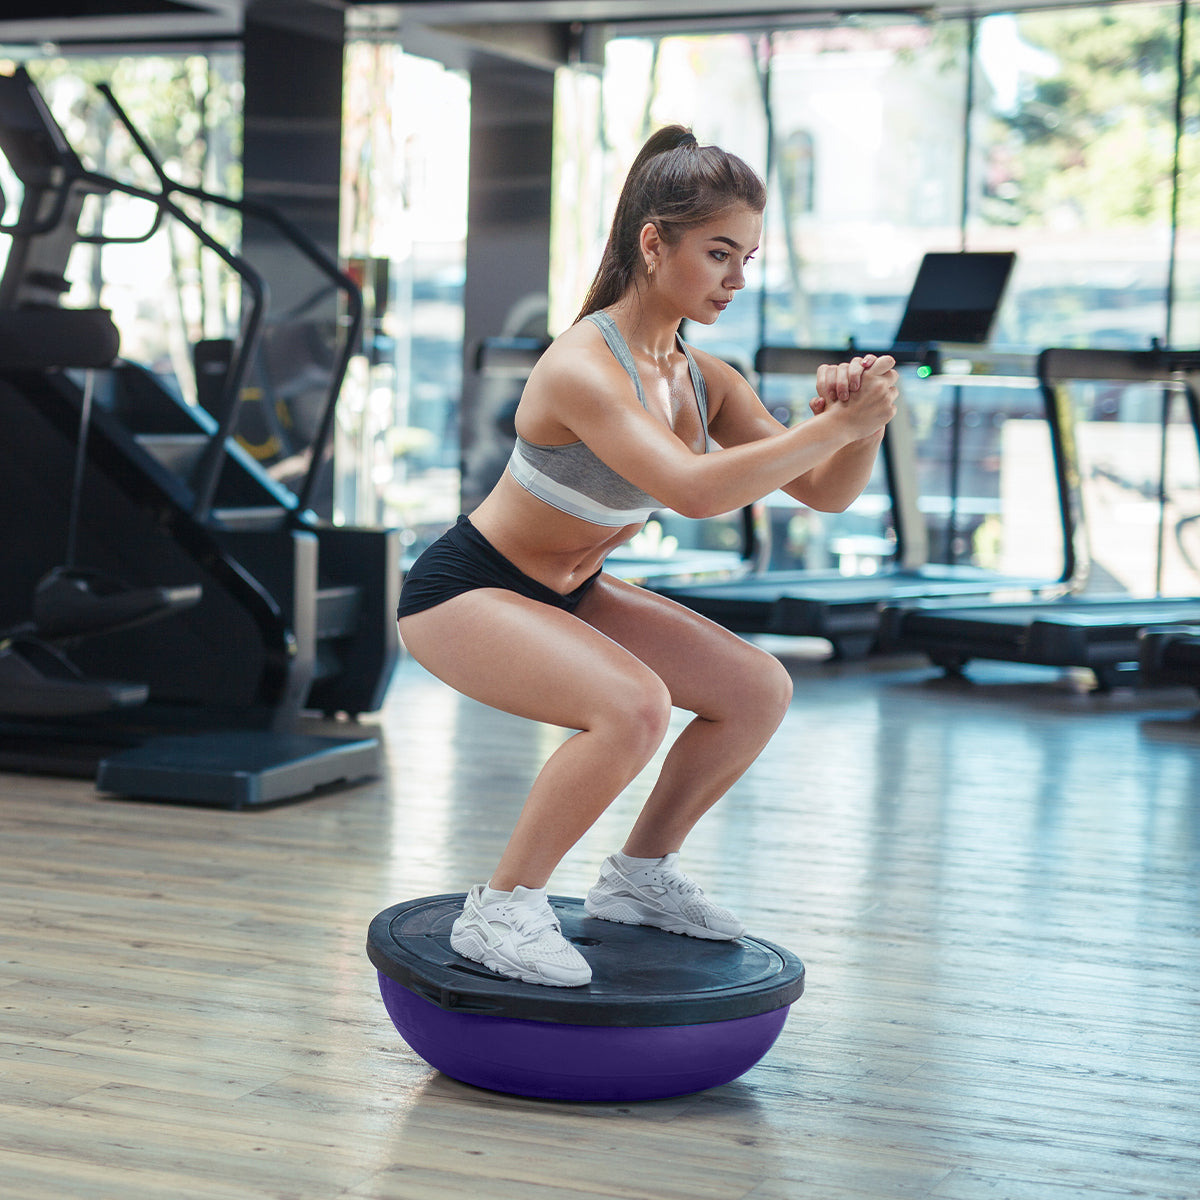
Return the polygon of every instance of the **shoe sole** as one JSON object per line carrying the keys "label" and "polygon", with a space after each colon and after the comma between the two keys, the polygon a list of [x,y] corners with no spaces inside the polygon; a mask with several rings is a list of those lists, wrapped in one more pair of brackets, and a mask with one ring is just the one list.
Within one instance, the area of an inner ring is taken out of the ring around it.
{"label": "shoe sole", "polygon": [[585,900],[585,911],[592,917],[616,923],[653,927],[666,932],[708,940],[734,941],[745,933],[744,927],[736,934],[715,931],[684,920],[670,918],[664,914],[652,912],[643,913],[629,905],[616,905],[603,909]]}

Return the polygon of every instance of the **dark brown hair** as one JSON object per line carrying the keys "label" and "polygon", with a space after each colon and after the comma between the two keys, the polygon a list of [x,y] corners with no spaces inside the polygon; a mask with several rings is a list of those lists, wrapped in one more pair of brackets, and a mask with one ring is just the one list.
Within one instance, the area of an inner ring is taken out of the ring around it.
{"label": "dark brown hair", "polygon": [[576,321],[619,300],[642,267],[639,236],[646,223],[653,223],[666,244],[675,244],[688,229],[700,225],[736,203],[760,213],[765,209],[766,193],[762,180],[743,160],[714,146],[700,146],[691,131],[678,124],[659,129],[646,141],[630,169],[619,198],[601,262]]}

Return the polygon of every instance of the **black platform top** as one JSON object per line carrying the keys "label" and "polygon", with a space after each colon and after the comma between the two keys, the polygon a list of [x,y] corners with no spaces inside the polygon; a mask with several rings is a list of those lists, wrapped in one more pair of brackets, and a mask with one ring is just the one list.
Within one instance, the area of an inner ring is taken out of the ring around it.
{"label": "black platform top", "polygon": [[587,917],[580,899],[552,896],[550,902],[561,923],[564,936],[577,945],[594,970],[591,984],[575,988],[550,987],[506,979],[457,955],[450,946],[451,925],[462,909],[464,893],[414,899],[379,912],[369,927],[367,954],[380,973],[445,1010],[512,1018],[597,1026],[660,1026],[698,1024],[758,1015],[789,1005],[803,994],[805,965],[789,951],[756,938],[744,937],[732,942],[709,941]]}

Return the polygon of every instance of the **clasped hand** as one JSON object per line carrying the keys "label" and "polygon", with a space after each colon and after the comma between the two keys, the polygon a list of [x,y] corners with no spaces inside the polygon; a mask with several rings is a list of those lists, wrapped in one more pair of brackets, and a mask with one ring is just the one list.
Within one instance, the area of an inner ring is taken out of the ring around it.
{"label": "clasped hand", "polygon": [[895,361],[891,356],[867,354],[839,364],[822,364],[816,374],[817,394],[809,403],[814,416],[830,410],[850,422],[859,437],[866,437],[882,429],[895,414],[899,388]]}

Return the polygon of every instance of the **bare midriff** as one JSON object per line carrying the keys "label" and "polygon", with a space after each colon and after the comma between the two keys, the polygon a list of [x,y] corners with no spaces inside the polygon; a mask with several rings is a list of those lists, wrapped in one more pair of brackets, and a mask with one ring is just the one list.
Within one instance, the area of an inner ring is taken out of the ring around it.
{"label": "bare midriff", "polygon": [[618,527],[596,525],[564,513],[525,491],[506,470],[492,492],[470,515],[470,522],[494,547],[525,574],[561,594],[570,593],[601,568],[609,553],[635,535],[641,527],[641,523]]}

